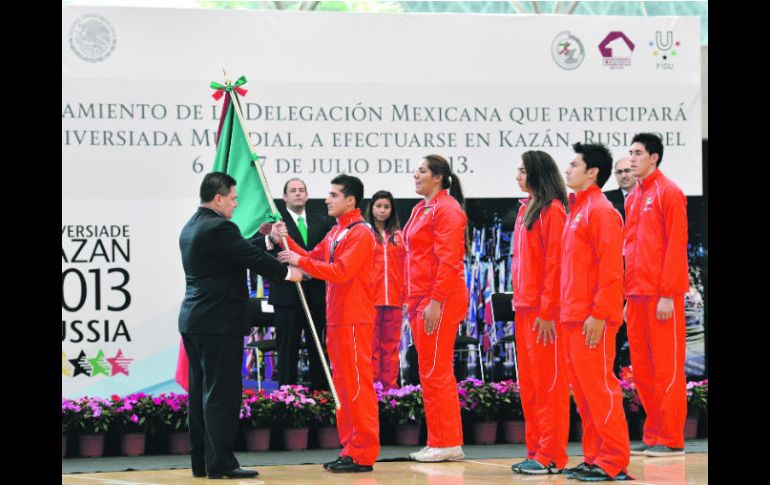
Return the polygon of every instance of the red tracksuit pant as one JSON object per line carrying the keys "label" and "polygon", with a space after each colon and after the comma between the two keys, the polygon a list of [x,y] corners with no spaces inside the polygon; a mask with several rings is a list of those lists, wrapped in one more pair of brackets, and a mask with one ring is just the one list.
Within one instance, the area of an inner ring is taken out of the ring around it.
{"label": "red tracksuit pant", "polygon": [[384,306],[377,306],[372,341],[372,366],[375,382],[381,382],[383,386],[383,391],[398,387],[398,377],[400,368],[399,345],[401,335],[402,311],[400,307]]}
{"label": "red tracksuit pant", "polygon": [[428,431],[427,445],[431,447],[448,447],[461,446],[463,441],[459,399],[453,366],[454,346],[459,324],[465,317],[468,304],[467,294],[461,293],[449,296],[443,306],[438,325],[431,335],[426,334],[424,326],[423,312],[430,302],[430,297],[410,297],[408,305],[410,326],[418,357],[418,364]]}
{"label": "red tracksuit pant", "polygon": [[686,326],[683,296],[674,297],[674,310],[672,318],[667,320],[658,320],[655,316],[659,297],[646,297],[632,296],[627,299],[626,320],[634,381],[647,416],[644,428],[643,440],[648,446],[662,445],[674,448],[684,448],[684,426],[687,414],[686,380],[684,368],[686,351]]}
{"label": "red tracksuit pant", "polygon": [[526,424],[526,443],[529,459],[533,459],[546,466],[553,462],[560,468],[564,468],[568,462],[567,447],[570,421],[569,388],[569,379],[561,328],[557,325],[557,342],[548,344],[536,343],[538,332],[533,326],[539,309],[521,308],[516,310],[515,328],[518,370],[521,400]]}
{"label": "red tracksuit pant", "polygon": [[603,334],[597,346],[591,350],[585,343],[586,336],[582,334],[583,322],[569,322],[562,324],[561,338],[564,339],[567,362],[570,372],[571,384],[582,423],[583,433],[582,443],[586,462],[598,466],[614,478],[620,471],[626,470],[630,460],[630,444],[627,424],[619,381],[613,373],[613,367],[615,355],[615,338],[619,325],[605,325]]}
{"label": "red tracksuit pant", "polygon": [[326,344],[333,371],[333,381],[340,400],[341,409],[337,410],[337,427],[340,440],[343,447],[340,455],[348,455],[359,465],[373,465],[380,450],[378,406],[373,382],[371,359],[372,323],[350,325],[328,325]]}

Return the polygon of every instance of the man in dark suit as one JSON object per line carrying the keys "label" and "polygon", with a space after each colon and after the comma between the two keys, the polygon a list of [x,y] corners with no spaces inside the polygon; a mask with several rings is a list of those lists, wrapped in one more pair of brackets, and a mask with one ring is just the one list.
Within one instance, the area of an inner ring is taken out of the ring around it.
{"label": "man in dark suit", "polygon": [[[625,201],[635,186],[637,181],[636,177],[632,174],[631,161],[629,157],[624,157],[615,162],[614,168],[613,172],[620,188],[603,193],[620,213],[625,223]],[[616,356],[614,364],[615,374],[619,374],[621,368],[630,365],[630,355],[627,334],[627,327],[624,321],[616,335]]]}
{"label": "man in dark suit", "polygon": [[[317,349],[312,340],[311,332],[295,284],[284,281],[272,281],[268,301],[274,307],[278,346],[278,373],[279,385],[289,384],[293,385],[299,383],[298,372],[299,351],[303,330],[309,355],[310,385],[311,390],[329,389],[323,370]],[[321,213],[312,213],[306,210],[308,195],[305,182],[298,178],[292,178],[284,184],[283,197],[286,207],[279,210],[290,237],[304,249],[310,251],[321,241],[335,224],[335,220]],[[320,342],[324,344],[326,326],[325,281],[312,278],[303,282],[302,285]],[[265,236],[259,244],[267,249],[274,250],[272,243]]]}
{"label": "man in dark suit", "polygon": [[631,171],[631,162],[629,158],[623,158],[615,162],[614,172],[619,188],[611,191],[606,191],[605,195],[619,212],[625,222],[625,213],[624,204],[626,199],[636,184],[636,179]]}
{"label": "man in dark suit", "polygon": [[236,225],[229,221],[237,204],[236,180],[224,173],[212,172],[205,176],[200,188],[201,205],[182,230],[179,241],[186,282],[185,296],[180,309],[178,325],[189,360],[189,422],[191,445],[192,472],[195,477],[222,478],[251,478],[259,474],[254,470],[241,469],[234,454],[242,392],[241,369],[244,336],[249,332],[248,293],[245,277],[247,268],[270,278],[300,281],[303,273],[296,268],[286,267],[264,251],[245,240]]}

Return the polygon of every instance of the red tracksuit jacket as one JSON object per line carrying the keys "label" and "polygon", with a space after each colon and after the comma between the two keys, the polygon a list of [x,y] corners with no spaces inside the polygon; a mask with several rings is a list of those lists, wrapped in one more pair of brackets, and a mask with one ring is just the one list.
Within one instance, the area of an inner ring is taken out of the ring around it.
{"label": "red tracksuit jacket", "polygon": [[644,180],[640,180],[627,199],[625,206],[627,217],[624,233],[625,275],[625,291],[627,296],[655,296],[672,297],[689,292],[689,281],[687,251],[688,229],[686,203],[686,198],[681,189],[658,169]]}
{"label": "red tracksuit jacket", "polygon": [[565,322],[584,322],[589,316],[617,324],[622,323],[623,297],[622,218],[596,184],[586,190],[570,195],[570,213],[563,231],[561,266],[561,300],[560,321]]}
{"label": "red tracksuit jacket", "polygon": [[527,231],[524,221],[524,216],[531,197],[522,202],[515,225],[512,256],[512,280],[514,296],[513,301],[514,308],[539,308],[539,317],[549,321],[559,319],[559,290],[560,278],[561,240],[567,214],[563,204],[556,199],[543,209],[531,229]]}
{"label": "red tracksuit jacket", "polygon": [[[301,255],[298,266],[304,271],[317,278],[327,281],[326,292],[327,325],[351,325],[357,323],[370,323],[374,321],[375,315],[373,286],[374,274],[367,266],[371,259],[375,244],[371,230],[366,223],[357,224],[346,231],[346,227],[356,221],[363,221],[359,208],[338,217],[338,222],[312,251],[306,252],[291,239],[286,237],[291,250]],[[337,242],[333,263],[329,262],[332,246]]]}
{"label": "red tracksuit jacket", "polygon": [[406,235],[407,255],[407,293],[409,297],[425,296],[443,303],[452,294],[467,292],[464,276],[465,237],[466,215],[457,201],[444,188],[428,203],[423,199],[413,209],[409,220],[403,231]]}
{"label": "red tracksuit jacket", "polygon": [[382,243],[375,237],[376,246],[373,255],[373,264],[375,277],[374,296],[374,306],[386,306],[401,307],[405,300],[405,294],[403,282],[404,267],[406,255],[404,239],[401,231],[396,231],[394,235],[395,246],[390,241],[390,234],[386,233]]}

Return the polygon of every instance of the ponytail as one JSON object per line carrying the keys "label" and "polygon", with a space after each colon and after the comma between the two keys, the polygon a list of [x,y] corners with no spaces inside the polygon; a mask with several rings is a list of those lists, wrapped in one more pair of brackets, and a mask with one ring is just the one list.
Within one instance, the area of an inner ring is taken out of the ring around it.
{"label": "ponytail", "polygon": [[[433,175],[442,175],[442,189],[448,189],[449,194],[456,199],[463,211],[465,211],[465,200],[460,181],[458,176],[453,172],[449,163],[444,157],[434,154],[423,157],[428,163],[428,168]],[[464,234],[465,249],[466,255],[470,253],[470,241],[468,229],[468,224],[466,223]]]}
{"label": "ponytail", "polygon": [[449,194],[456,199],[461,206],[465,209],[465,200],[460,181],[458,176],[453,172],[451,172],[447,180],[448,184]]}

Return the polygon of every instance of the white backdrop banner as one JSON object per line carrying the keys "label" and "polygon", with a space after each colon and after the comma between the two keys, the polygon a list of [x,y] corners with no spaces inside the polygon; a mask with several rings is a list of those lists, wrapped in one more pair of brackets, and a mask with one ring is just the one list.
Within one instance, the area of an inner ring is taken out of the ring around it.
{"label": "white backdrop banner", "polygon": [[[299,12],[72,7],[62,5],[62,393],[71,396],[171,390],[179,337],[175,320],[185,287],[178,247],[178,232],[196,208],[199,182],[212,167],[221,102],[213,101],[209,82],[246,75],[248,94],[241,98],[247,127],[275,197],[290,177],[306,179],[311,197],[324,197],[331,177],[344,172],[363,179],[367,196],[382,188],[392,191],[397,198],[415,198],[411,175],[424,154],[437,153],[450,159],[470,198],[521,197],[513,178],[524,150],[546,150],[563,169],[573,157],[574,142],[605,142],[616,159],[628,153],[632,135],[643,130],[661,134],[666,145],[662,169],[690,195],[702,195],[699,20],[695,17],[603,17],[550,15],[358,14]],[[614,177],[604,189],[614,188]]]}

